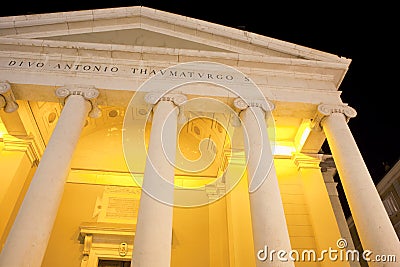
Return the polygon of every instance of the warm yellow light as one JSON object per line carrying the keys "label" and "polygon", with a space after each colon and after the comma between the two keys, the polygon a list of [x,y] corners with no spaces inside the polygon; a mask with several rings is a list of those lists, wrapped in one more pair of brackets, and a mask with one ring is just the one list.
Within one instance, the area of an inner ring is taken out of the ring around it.
{"label": "warm yellow light", "polygon": [[299,128],[295,138],[295,146],[297,151],[301,151],[305,143],[308,138],[311,131],[310,124],[310,120],[303,120]]}
{"label": "warm yellow light", "polygon": [[312,130],[308,127],[306,127],[303,132],[299,141],[299,144],[298,145],[300,148],[303,147],[303,146],[307,139],[311,131]]}
{"label": "warm yellow light", "polygon": [[7,134],[7,131],[5,126],[1,120],[0,121],[0,139],[2,139],[4,134]]}
{"label": "warm yellow light", "polygon": [[277,144],[279,145],[275,145],[273,152],[274,155],[277,156],[291,156],[296,150],[294,146],[292,145],[281,145]]}

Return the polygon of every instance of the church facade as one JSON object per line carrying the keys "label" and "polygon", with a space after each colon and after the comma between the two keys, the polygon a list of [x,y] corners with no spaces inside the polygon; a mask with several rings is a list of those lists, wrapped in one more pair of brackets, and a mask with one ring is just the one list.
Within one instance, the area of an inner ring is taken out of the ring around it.
{"label": "church facade", "polygon": [[[324,266],[360,266],[358,258],[366,257],[370,266],[395,266],[400,257],[400,243],[347,124],[356,114],[355,110],[341,100],[339,87],[351,63],[350,59],[264,36],[146,7],[129,7],[19,16],[0,18],[0,266],[86,267],[109,266],[161,267]],[[337,168],[364,251],[355,250],[338,197],[333,175]],[[319,154],[326,139],[333,155]]]}

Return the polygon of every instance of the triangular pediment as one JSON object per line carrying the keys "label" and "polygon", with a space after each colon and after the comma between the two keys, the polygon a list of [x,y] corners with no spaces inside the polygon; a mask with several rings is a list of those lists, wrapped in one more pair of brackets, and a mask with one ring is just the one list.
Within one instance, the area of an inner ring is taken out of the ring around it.
{"label": "triangular pediment", "polygon": [[93,43],[112,44],[134,46],[167,48],[196,50],[222,52],[230,52],[230,51],[198,42],[188,40],[165,34],[139,28],[133,29],[126,29],[109,31],[93,32],[75,34],[61,35],[39,38],[45,40],[50,40],[74,42]]}
{"label": "triangular pediment", "polygon": [[151,47],[206,51],[241,54],[246,55],[265,56],[302,59],[349,64],[350,60],[328,53],[245,31],[171,13],[141,6],[126,7],[54,13],[7,17],[0,18],[0,38],[31,39],[50,41],[70,42],[82,44],[87,43],[94,43],[140,47]]}

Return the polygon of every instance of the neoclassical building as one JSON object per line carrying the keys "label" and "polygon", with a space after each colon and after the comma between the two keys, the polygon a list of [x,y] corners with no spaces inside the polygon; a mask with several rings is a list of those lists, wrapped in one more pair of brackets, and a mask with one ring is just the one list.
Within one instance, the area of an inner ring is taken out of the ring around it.
{"label": "neoclassical building", "polygon": [[[153,267],[344,266],[360,266],[358,261],[348,259],[356,254],[337,194],[333,174],[338,171],[363,248],[369,251],[370,266],[398,266],[394,259],[400,259],[400,243],[347,124],[357,112],[341,100],[339,87],[350,65],[350,59],[249,32],[145,7],[129,7],[8,17],[0,17],[0,213],[1,267],[71,267],[118,266]],[[333,155],[318,154],[326,139]],[[387,260],[383,265],[376,256],[384,255]]]}

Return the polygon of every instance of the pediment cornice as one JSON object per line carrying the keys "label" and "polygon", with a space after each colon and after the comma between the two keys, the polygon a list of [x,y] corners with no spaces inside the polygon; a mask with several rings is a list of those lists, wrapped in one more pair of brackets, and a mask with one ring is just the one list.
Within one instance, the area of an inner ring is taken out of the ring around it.
{"label": "pediment cornice", "polygon": [[235,53],[250,55],[265,55],[269,56],[311,60],[349,65],[352,60],[332,54],[250,32],[176,14],[141,6],[131,6],[133,7],[110,8],[102,9],[40,14],[4,17],[0,18],[0,36],[11,38],[36,39],[77,34],[91,34],[97,32],[114,31],[130,29],[141,29],[199,43],[207,44],[213,47]]}

